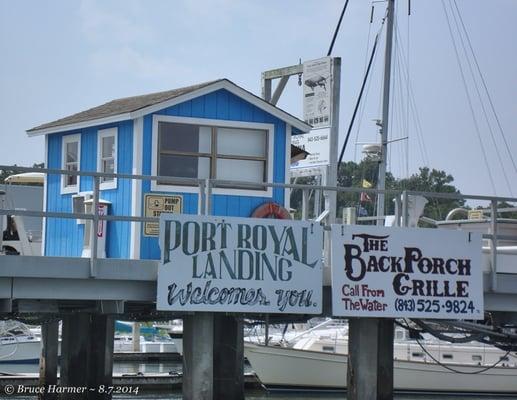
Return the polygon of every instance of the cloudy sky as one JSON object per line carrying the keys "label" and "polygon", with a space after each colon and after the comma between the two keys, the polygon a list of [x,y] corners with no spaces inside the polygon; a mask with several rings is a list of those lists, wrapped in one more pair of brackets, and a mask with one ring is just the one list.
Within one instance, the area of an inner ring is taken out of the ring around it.
{"label": "cloudy sky", "polygon": [[[46,1],[0,0],[0,141],[0,164],[30,165],[43,161],[43,138],[27,138],[25,129],[98,105],[115,98],[166,90],[199,82],[225,77],[260,95],[260,75],[263,71],[325,56],[344,0],[260,0],[153,1],[50,0]],[[407,0],[397,0],[397,11],[391,134],[392,139],[409,136],[408,145],[403,141],[390,146],[389,168],[397,177],[403,177],[426,165],[446,171],[454,176],[456,184],[464,193],[477,194],[517,195],[517,170],[509,153],[517,160],[516,120],[517,116],[517,54],[515,42],[517,35],[517,0],[411,0],[411,17],[407,16]],[[341,143],[348,126],[364,72],[366,57],[385,11],[385,3],[376,2],[373,21],[370,25],[371,1],[351,0],[332,55],[342,57]],[[373,120],[380,117],[381,77],[384,45],[381,41],[365,101],[344,160],[359,160],[360,150],[354,143],[377,141],[378,134]],[[300,117],[302,106],[301,89],[292,78],[279,105]],[[473,47],[506,140],[501,134],[473,59],[468,64],[464,49],[469,52],[469,41]],[[468,38],[457,33],[462,20],[469,34]],[[451,39],[444,7],[451,24],[455,42]],[[454,42],[460,58],[461,71],[456,56]],[[462,73],[471,99],[466,94]]]}

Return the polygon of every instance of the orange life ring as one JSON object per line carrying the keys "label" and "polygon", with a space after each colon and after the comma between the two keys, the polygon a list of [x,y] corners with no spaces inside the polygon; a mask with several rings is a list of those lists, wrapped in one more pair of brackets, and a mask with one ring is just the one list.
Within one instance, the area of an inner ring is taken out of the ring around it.
{"label": "orange life ring", "polygon": [[256,218],[264,218],[285,219],[291,219],[291,216],[288,210],[276,203],[272,202],[268,202],[261,205],[255,209],[251,215],[251,217]]}

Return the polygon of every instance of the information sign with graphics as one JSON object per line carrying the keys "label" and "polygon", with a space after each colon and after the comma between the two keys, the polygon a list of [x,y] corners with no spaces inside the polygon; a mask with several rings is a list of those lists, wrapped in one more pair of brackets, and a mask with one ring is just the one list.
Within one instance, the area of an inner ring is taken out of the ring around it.
{"label": "information sign with graphics", "polygon": [[324,166],[329,164],[330,146],[330,128],[325,129],[317,129],[305,134],[293,135],[291,138],[291,143],[296,146],[308,152],[309,154],[304,160],[300,160],[292,164],[291,163],[291,169],[308,168],[319,166]]}
{"label": "information sign with graphics", "polygon": [[481,235],[467,232],[430,229],[392,228],[354,225],[332,225],[332,303],[334,316],[363,317],[450,319],[483,319],[484,313],[481,259]]}
{"label": "information sign with graphics", "polygon": [[320,314],[322,309],[322,254],[323,238],[322,227],[317,223],[301,221],[203,216],[176,214],[161,214],[160,219],[160,244],[162,255],[158,271],[157,294],[157,309],[175,311],[241,312],[252,313],[287,313]]}
{"label": "information sign with graphics", "polygon": [[[174,195],[162,195],[146,194],[144,197],[144,213],[145,217],[158,217],[163,213],[182,213],[182,196]],[[159,222],[144,222],[144,236],[159,236]]]}
{"label": "information sign with graphics", "polygon": [[332,57],[325,57],[315,60],[304,62],[303,67],[303,111],[304,121],[316,128],[331,127],[332,100],[333,83],[332,80]]}

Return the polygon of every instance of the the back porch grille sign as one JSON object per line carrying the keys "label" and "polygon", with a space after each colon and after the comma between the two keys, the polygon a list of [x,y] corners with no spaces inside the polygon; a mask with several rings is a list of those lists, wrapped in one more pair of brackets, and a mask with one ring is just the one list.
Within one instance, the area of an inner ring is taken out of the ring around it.
{"label": "the back porch grille sign", "polygon": [[162,256],[158,271],[157,310],[265,313],[289,313],[320,314],[322,309],[322,267],[321,263],[323,242],[322,227],[318,224],[302,221],[186,215],[182,214],[161,214],[160,219],[160,244]]}
{"label": "the back porch grille sign", "polygon": [[389,228],[383,227],[351,225],[332,225],[332,307],[334,316],[365,317],[386,317],[395,318],[406,317],[448,319],[483,319],[483,294],[481,260],[481,235],[463,231],[452,231],[432,229]]}

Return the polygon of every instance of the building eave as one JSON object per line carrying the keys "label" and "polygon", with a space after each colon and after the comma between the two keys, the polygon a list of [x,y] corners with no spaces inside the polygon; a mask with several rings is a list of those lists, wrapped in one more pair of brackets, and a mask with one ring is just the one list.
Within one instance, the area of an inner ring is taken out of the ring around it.
{"label": "building eave", "polygon": [[310,131],[312,127],[299,119],[240,87],[228,80],[224,79],[204,87],[162,102],[127,113],[70,124],[40,129],[31,129],[26,131],[27,135],[31,137],[81,129],[101,125],[139,118],[152,113],[190,100],[218,90],[224,89],[287,123],[301,131],[306,132]]}

